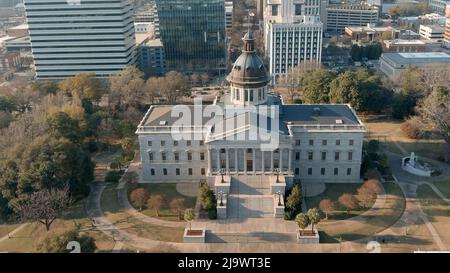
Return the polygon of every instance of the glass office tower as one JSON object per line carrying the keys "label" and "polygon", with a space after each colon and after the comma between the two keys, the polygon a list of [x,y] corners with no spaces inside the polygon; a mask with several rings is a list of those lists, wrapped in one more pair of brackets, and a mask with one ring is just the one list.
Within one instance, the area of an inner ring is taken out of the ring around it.
{"label": "glass office tower", "polygon": [[160,22],[160,29],[161,37],[165,51],[167,70],[177,70],[181,72],[209,72],[211,73],[224,70],[226,65],[225,15],[224,0],[156,0],[158,14]]}

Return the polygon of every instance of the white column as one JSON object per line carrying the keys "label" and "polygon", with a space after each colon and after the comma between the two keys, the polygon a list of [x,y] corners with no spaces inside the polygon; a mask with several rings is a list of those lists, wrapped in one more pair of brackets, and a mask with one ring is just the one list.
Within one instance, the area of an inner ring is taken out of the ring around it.
{"label": "white column", "polygon": [[229,150],[227,147],[225,151],[226,153],[226,173],[229,174]]}
{"label": "white column", "polygon": [[288,164],[289,162],[288,171],[291,172],[292,170],[292,151],[293,150],[289,149],[289,155]]}
{"label": "white column", "polygon": [[271,171],[273,174],[274,170],[274,151],[271,151],[271,164],[270,162],[271,166]]}
{"label": "white column", "polygon": [[238,157],[238,149],[234,149],[235,155],[235,170],[237,174],[239,170]]}
{"label": "white column", "polygon": [[265,160],[264,156],[264,152],[265,151],[261,150],[261,157],[262,161],[261,159],[262,164],[262,168],[261,170],[263,174],[265,171],[265,162],[264,158]]}
{"label": "white column", "polygon": [[212,170],[212,159],[211,155],[212,149],[208,149],[208,174],[210,174],[211,176]]}
{"label": "white column", "polygon": [[280,172],[283,172],[283,159],[282,161],[283,151],[282,153],[283,149],[280,148],[279,151],[279,168]]}
{"label": "white column", "polygon": [[247,90],[248,98],[248,104],[250,104],[250,89]]}
{"label": "white column", "polygon": [[221,164],[220,159],[221,150],[219,147],[217,150],[216,148],[217,154],[217,171],[219,172],[221,168]]}
{"label": "white column", "polygon": [[256,149],[252,149],[252,166],[253,172],[255,175],[256,171]]}
{"label": "white column", "polygon": [[244,153],[244,173],[248,172],[247,171],[247,150],[245,149],[243,149]]}

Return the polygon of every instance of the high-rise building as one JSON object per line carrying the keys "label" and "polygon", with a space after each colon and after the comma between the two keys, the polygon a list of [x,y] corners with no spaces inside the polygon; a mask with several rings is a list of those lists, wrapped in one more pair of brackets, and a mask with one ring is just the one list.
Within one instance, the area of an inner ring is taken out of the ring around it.
{"label": "high-rise building", "polygon": [[106,77],[114,74],[135,63],[135,34],[133,20],[133,5],[131,0],[24,0],[36,71],[36,79],[60,79],[84,72],[89,73],[94,73],[99,77]]}
{"label": "high-rise building", "polygon": [[443,45],[448,48],[450,48],[450,17],[446,19],[445,29],[444,36],[444,41]]}
{"label": "high-rise building", "polygon": [[429,0],[428,3],[431,10],[441,15],[443,15],[445,14],[446,6],[449,5],[450,5],[450,1],[448,0]]}
{"label": "high-rise building", "polygon": [[224,0],[156,0],[157,10],[160,23],[160,27],[161,39],[164,46],[166,59],[166,65],[168,70],[176,70],[184,72],[204,72],[223,71],[226,67],[225,9]]}
{"label": "high-rise building", "polygon": [[379,11],[377,7],[364,4],[345,4],[343,5],[339,4],[337,5],[329,5],[326,9],[326,22],[324,22],[326,30],[334,32],[343,33],[346,27],[351,26],[365,26],[369,24],[376,24],[379,19]]}
{"label": "high-rise building", "polygon": [[285,73],[290,69],[302,62],[309,61],[320,63],[321,59],[323,25],[320,19],[320,0],[268,0],[266,4],[265,17],[265,51],[270,63],[269,68],[272,77],[276,77]]}

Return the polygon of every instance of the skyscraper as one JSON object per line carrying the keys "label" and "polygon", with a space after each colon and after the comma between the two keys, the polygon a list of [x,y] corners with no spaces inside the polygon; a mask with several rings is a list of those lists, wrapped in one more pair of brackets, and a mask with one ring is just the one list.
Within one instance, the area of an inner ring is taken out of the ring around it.
{"label": "skyscraper", "polygon": [[135,38],[133,19],[133,5],[131,0],[24,0],[36,71],[36,79],[62,79],[83,72],[94,73],[99,77],[106,77],[116,73],[135,62],[134,52]]}
{"label": "skyscraper", "polygon": [[320,63],[321,59],[323,25],[320,19],[320,0],[268,0],[266,5],[265,16],[265,52],[270,61],[269,70],[272,77],[280,76],[302,62],[309,61]]}
{"label": "skyscraper", "polygon": [[168,70],[178,70],[183,72],[202,71],[206,71],[210,72],[220,70],[224,70],[226,66],[225,14],[224,0],[156,0],[157,7],[160,24],[161,39],[164,46],[166,58],[166,65]]}

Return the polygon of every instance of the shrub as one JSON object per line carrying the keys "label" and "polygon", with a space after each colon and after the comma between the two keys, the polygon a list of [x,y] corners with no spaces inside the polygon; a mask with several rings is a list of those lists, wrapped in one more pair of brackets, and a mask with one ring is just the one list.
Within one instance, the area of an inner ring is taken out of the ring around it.
{"label": "shrub", "polygon": [[200,194],[199,192],[200,197],[200,201],[203,209],[208,210],[216,206],[216,199],[214,193],[209,187],[207,184],[203,184],[200,189]]}
{"label": "shrub", "polygon": [[213,207],[209,209],[208,212],[208,219],[215,220],[213,219],[217,219],[217,211],[216,207]]}
{"label": "shrub", "polygon": [[403,132],[407,137],[412,139],[416,139],[420,138],[422,130],[421,128],[421,124],[414,118],[410,118],[401,125],[401,128]]}
{"label": "shrub", "polygon": [[104,181],[107,182],[118,183],[119,179],[120,180],[122,173],[121,171],[111,170],[113,171],[108,171],[105,177]]}

